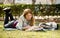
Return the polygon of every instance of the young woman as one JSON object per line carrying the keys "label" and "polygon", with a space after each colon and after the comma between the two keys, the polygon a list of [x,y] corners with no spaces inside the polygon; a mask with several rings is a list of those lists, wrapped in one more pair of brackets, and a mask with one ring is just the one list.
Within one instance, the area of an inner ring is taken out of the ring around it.
{"label": "young woman", "polygon": [[21,30],[25,30],[28,29],[34,25],[34,20],[32,11],[29,9],[25,9],[23,12],[23,13],[19,18],[18,20],[14,20],[4,25],[6,29],[7,28],[16,28]]}
{"label": "young woman", "polygon": [[20,17],[18,22],[16,26],[17,29],[24,29],[24,30],[28,29],[34,25],[34,20],[32,11],[29,9],[25,9],[23,13]]}

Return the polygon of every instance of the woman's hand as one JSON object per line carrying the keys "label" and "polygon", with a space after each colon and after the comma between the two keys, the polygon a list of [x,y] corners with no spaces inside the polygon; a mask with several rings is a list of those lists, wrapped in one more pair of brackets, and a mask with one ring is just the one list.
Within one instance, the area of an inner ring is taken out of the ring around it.
{"label": "woman's hand", "polygon": [[23,27],[23,30],[26,30],[30,28],[31,26],[28,25],[28,26]]}
{"label": "woman's hand", "polygon": [[40,28],[39,26],[32,26],[27,29],[24,31],[30,31]]}

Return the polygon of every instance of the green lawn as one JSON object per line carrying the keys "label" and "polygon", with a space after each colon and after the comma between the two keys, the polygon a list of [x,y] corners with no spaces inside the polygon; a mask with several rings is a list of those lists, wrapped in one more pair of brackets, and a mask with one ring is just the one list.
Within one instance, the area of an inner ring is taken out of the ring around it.
{"label": "green lawn", "polygon": [[60,38],[60,30],[51,31],[43,32],[29,32],[17,30],[10,31],[2,30],[4,29],[3,26],[3,22],[0,21],[0,38]]}

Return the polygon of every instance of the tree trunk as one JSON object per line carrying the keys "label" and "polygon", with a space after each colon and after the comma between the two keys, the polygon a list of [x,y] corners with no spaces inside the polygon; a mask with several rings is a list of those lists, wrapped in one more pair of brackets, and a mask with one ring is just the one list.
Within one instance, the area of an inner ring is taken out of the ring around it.
{"label": "tree trunk", "polygon": [[36,1],[37,0],[32,0],[32,4],[34,5]]}
{"label": "tree trunk", "polygon": [[51,0],[51,3],[54,4],[55,4],[56,0]]}

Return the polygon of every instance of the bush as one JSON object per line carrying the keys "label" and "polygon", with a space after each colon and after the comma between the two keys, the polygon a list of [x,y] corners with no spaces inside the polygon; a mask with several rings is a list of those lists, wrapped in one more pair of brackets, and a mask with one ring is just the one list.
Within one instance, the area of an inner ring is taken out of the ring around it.
{"label": "bush", "polygon": [[[13,15],[18,16],[16,15],[20,16],[22,13],[24,9],[29,8],[32,10],[34,15],[49,15],[47,16],[52,15],[60,15],[60,4],[56,5],[45,5],[39,4],[35,5],[27,4],[29,5],[24,4],[16,5],[2,5],[4,4],[0,5],[0,16],[4,15],[4,11],[2,9],[6,7],[11,7],[12,10],[11,11]],[[35,8],[36,7],[38,8]],[[41,7],[42,7],[42,8],[41,9]]]}

